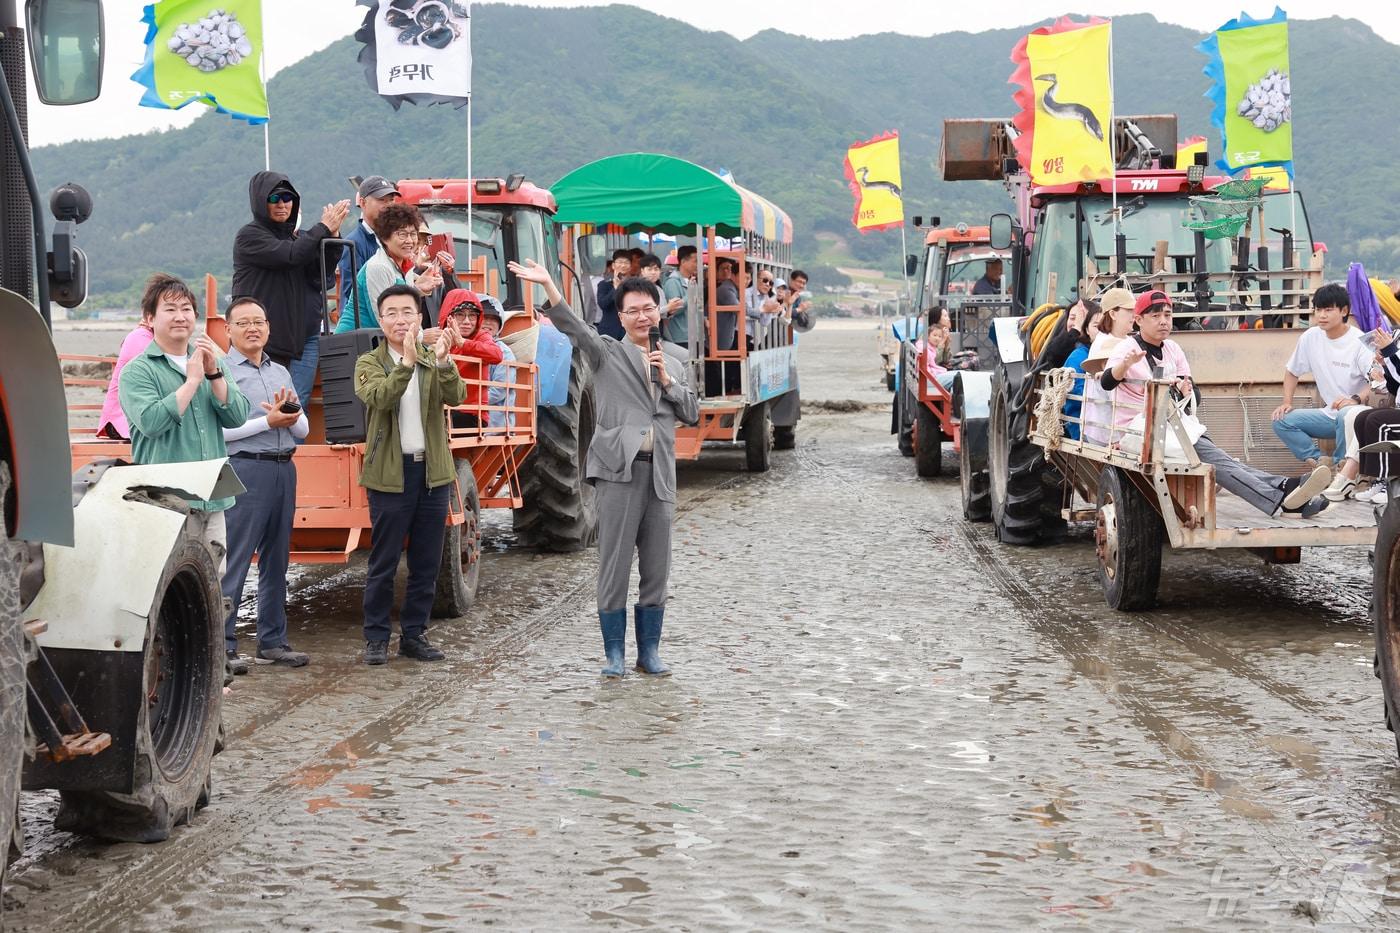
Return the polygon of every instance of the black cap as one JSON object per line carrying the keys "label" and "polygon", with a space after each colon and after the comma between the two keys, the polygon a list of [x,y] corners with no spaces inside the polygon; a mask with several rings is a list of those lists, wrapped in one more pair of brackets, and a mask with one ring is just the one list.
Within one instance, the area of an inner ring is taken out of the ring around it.
{"label": "black cap", "polygon": [[383,197],[389,194],[399,194],[396,186],[383,176],[379,175],[368,176],[358,187],[358,196],[362,199],[369,197]]}

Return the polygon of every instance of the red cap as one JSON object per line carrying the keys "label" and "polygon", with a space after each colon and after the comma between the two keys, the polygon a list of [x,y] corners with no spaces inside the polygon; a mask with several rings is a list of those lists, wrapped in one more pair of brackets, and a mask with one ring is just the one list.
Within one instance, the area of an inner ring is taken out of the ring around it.
{"label": "red cap", "polygon": [[473,305],[479,314],[482,309],[482,303],[479,297],[472,290],[457,288],[449,291],[445,296],[442,304],[438,323],[440,327],[446,326],[447,320],[451,313],[464,304]]}
{"label": "red cap", "polygon": [[1172,308],[1173,304],[1169,296],[1163,291],[1159,289],[1153,289],[1138,296],[1134,310],[1135,316],[1141,315],[1159,307]]}

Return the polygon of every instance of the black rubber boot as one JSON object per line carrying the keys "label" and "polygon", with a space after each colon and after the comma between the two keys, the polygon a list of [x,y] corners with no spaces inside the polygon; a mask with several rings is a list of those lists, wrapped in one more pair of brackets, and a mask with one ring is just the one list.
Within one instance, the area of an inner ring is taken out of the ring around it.
{"label": "black rubber boot", "polygon": [[606,666],[600,671],[604,678],[621,678],[624,674],[625,656],[626,613],[625,609],[598,611],[607,662]]}
{"label": "black rubber boot", "polygon": [[658,650],[661,637],[665,607],[636,605],[634,609],[635,619],[635,631],[638,648],[638,658],[635,670],[652,675],[670,675],[670,668],[659,659]]}

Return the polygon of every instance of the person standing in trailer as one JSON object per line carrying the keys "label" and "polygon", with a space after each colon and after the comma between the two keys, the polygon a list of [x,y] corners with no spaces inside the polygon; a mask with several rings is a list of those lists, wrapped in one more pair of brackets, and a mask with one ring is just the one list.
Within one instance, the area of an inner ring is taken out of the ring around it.
{"label": "person standing in trailer", "polygon": [[608,678],[623,677],[628,586],[634,553],[641,573],[639,601],[634,610],[638,672],[663,676],[671,671],[657,656],[664,618],[676,497],[675,452],[675,422],[693,425],[700,419],[697,397],[689,385],[683,351],[659,341],[661,290],[641,276],[619,281],[614,295],[625,338],[616,339],[598,334],[570,309],[547,270],[529,259],[525,265],[509,262],[509,270],[521,279],[544,287],[548,303],[542,310],[588,361],[595,393],[596,427],[588,452],[585,477],[597,490],[599,565],[597,606],[607,663],[601,673]]}

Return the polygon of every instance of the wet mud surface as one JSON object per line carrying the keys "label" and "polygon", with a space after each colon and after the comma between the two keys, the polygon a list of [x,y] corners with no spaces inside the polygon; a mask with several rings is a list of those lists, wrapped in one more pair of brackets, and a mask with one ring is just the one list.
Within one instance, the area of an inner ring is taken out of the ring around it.
{"label": "wet mud surface", "polygon": [[1103,606],[1087,527],[1049,548],[1009,549],[961,518],[956,477],[920,481],[895,447],[871,334],[833,328],[803,337],[804,395],[873,406],[854,412],[809,411],[799,427],[797,451],[777,452],[769,474],[744,474],[741,453],[717,451],[681,468],[672,589],[662,650],[676,676],[603,682],[593,595],[594,554],[538,555],[514,548],[507,516],[491,516],[479,609],[433,629],[450,660],[434,666],[396,659],[380,670],[359,665],[358,609],[364,567],[298,571],[289,612],[293,644],[314,656],[305,670],[253,668],[225,702],[229,748],[215,760],[213,804],[160,846],[99,845],[51,830],[52,796],[24,795],[28,851],[11,869],[5,930],[213,929],[663,929],[1396,928],[1400,857],[1400,770],[1373,673],[1365,549],[1311,550],[1297,567],[1268,567],[1248,554],[1167,554],[1159,609],[1122,615]]}

